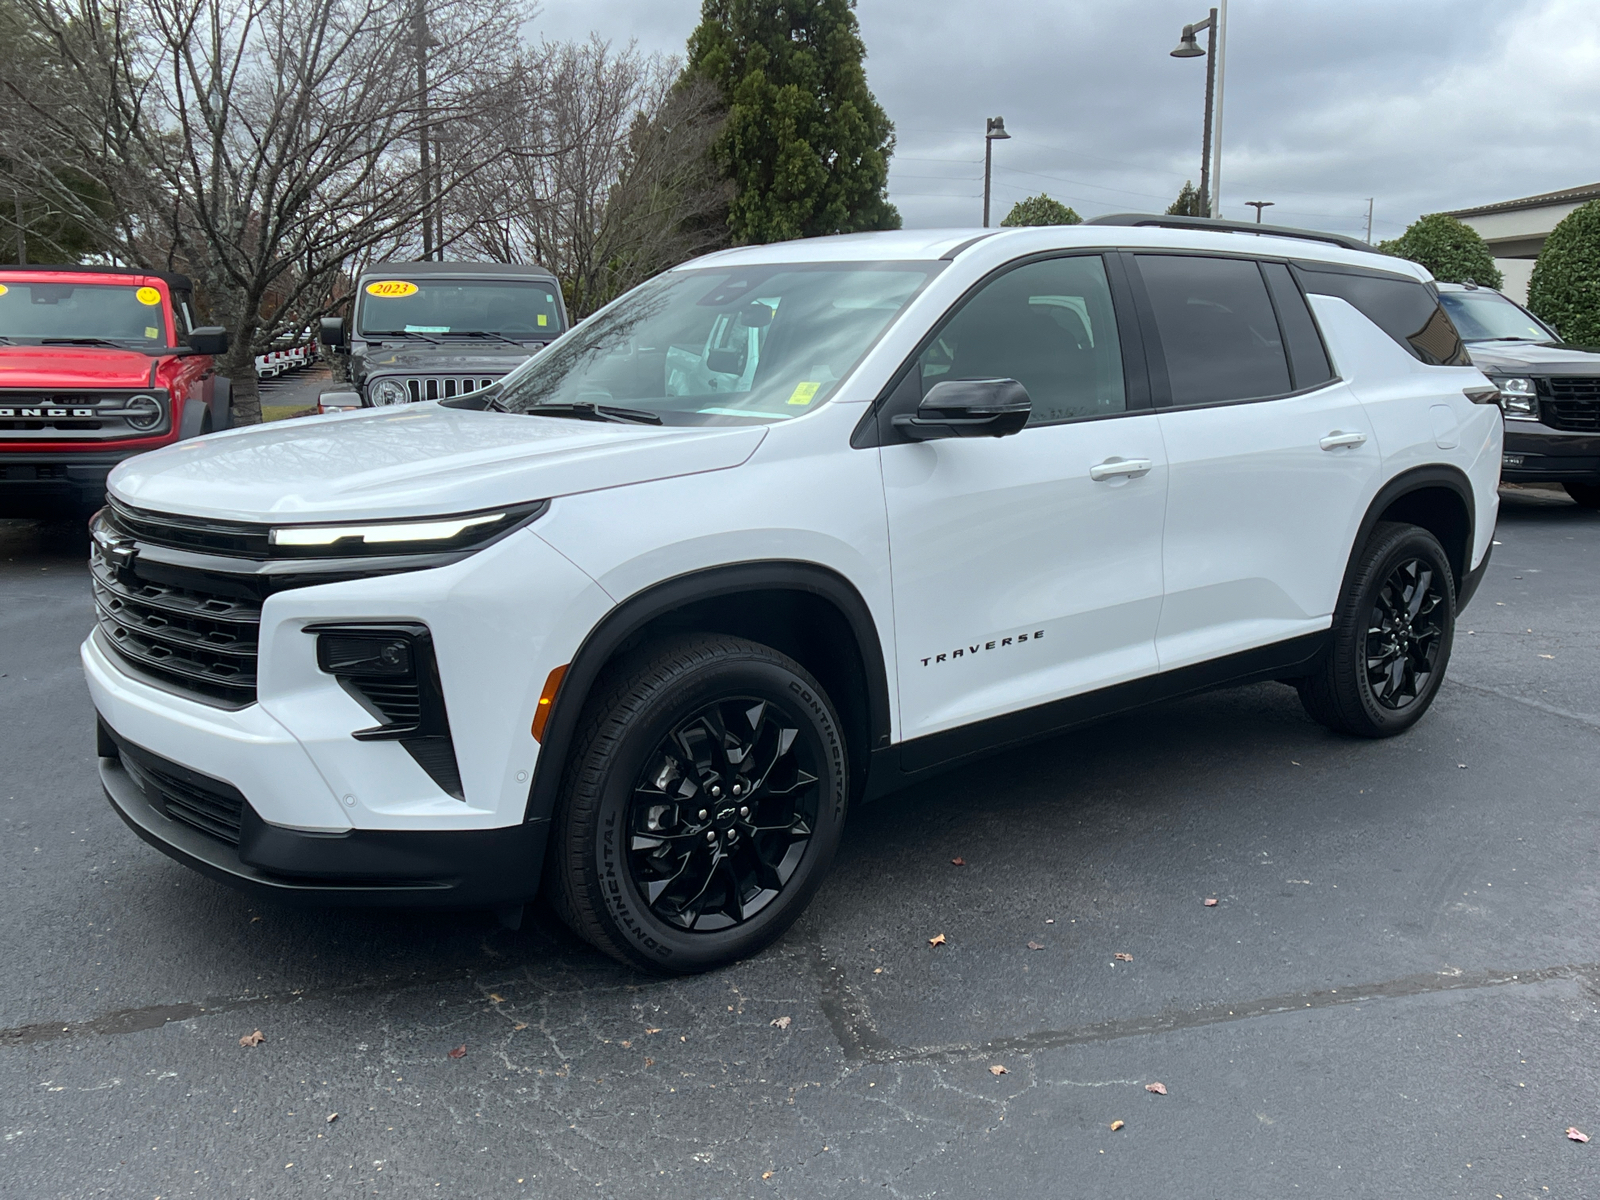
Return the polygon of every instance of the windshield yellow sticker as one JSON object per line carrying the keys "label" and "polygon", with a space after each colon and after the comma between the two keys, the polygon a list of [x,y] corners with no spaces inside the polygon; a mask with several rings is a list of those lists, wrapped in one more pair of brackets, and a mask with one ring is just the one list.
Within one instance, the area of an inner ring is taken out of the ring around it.
{"label": "windshield yellow sticker", "polygon": [[802,382],[797,385],[787,401],[788,405],[804,406],[810,404],[822,386],[820,382]]}
{"label": "windshield yellow sticker", "polygon": [[398,298],[407,297],[415,294],[420,290],[417,284],[408,281],[390,280],[370,282],[365,289],[368,294],[375,296],[389,298]]}
{"label": "windshield yellow sticker", "polygon": [[0,283],[0,296],[6,295],[9,289],[4,285]]}
{"label": "windshield yellow sticker", "polygon": [[157,306],[161,301],[161,295],[158,289],[150,286],[144,286],[137,289],[135,296],[140,303],[147,306]]}
{"label": "windshield yellow sticker", "polygon": [[160,333],[158,327],[145,327],[144,334],[145,338],[153,340],[159,337]]}
{"label": "windshield yellow sticker", "polygon": [[547,314],[538,314],[537,321],[538,326],[543,327],[548,325]]}

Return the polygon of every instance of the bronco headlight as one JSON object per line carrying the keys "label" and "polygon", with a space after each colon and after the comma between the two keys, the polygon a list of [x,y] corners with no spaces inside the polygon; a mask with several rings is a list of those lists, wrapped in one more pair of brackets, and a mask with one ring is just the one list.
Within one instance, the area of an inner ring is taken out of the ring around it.
{"label": "bronco headlight", "polygon": [[410,399],[409,393],[402,381],[391,379],[384,379],[376,383],[371,391],[373,405],[386,406],[408,403]]}
{"label": "bronco headlight", "polygon": [[481,511],[428,518],[274,526],[268,540],[275,557],[349,557],[379,555],[424,554],[478,549],[540,516],[548,505],[546,500]]}
{"label": "bronco headlight", "polygon": [[1506,416],[1524,419],[1538,419],[1537,389],[1534,379],[1522,377],[1500,379],[1495,381],[1501,393],[1501,406]]}

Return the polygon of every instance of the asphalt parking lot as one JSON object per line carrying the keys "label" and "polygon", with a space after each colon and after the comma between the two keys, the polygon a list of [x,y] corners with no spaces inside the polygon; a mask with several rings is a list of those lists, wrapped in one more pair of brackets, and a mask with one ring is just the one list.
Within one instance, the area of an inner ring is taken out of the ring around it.
{"label": "asphalt parking lot", "polygon": [[1451,675],[1432,713],[1408,736],[1378,744],[1339,739],[1304,718],[1290,689],[1270,684],[1173,703],[951,775],[854,813],[838,865],[812,910],[775,948],[730,970],[682,981],[647,980],[589,951],[539,911],[515,934],[481,914],[324,913],[264,907],[184,870],[135,839],[101,799],[92,757],[92,715],[75,654],[91,612],[81,547],[70,530],[0,524],[0,1195],[10,1198],[395,1196],[1031,1196],[1592,1198],[1600,1193],[1600,519],[1555,492],[1507,489],[1492,568],[1459,629]]}

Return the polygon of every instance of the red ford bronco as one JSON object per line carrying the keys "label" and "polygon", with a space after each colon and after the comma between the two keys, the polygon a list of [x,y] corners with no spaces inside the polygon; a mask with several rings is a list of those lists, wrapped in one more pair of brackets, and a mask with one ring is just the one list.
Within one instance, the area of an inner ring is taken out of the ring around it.
{"label": "red ford bronco", "polygon": [[114,464],[134,454],[230,426],[230,381],[216,373],[215,357],[227,351],[227,335],[221,327],[193,327],[193,287],[187,277],[132,268],[49,265],[0,267],[0,517],[82,514],[102,504],[106,477]]}

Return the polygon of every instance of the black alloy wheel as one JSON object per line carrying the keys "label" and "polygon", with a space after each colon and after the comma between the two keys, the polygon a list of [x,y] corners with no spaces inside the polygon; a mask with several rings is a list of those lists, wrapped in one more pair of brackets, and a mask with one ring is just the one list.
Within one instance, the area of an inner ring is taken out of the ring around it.
{"label": "black alloy wheel", "polygon": [[572,929],[609,955],[649,971],[680,974],[711,969],[754,953],[781,935],[809,903],[831,863],[845,819],[848,771],[840,722],[825,692],[801,665],[771,647],[721,634],[681,635],[646,648],[602,677],[586,707],[567,766],[547,857],[545,894]]}
{"label": "black alloy wheel", "polygon": [[1415,557],[1396,566],[1380,590],[1369,621],[1365,645],[1367,683],[1376,702],[1388,710],[1399,711],[1416,702],[1427,691],[1445,632],[1444,607],[1449,603],[1433,567]]}
{"label": "black alloy wheel", "polygon": [[1381,521],[1354,555],[1333,618],[1327,651],[1313,673],[1294,681],[1308,716],[1335,731],[1361,737],[1388,737],[1405,731],[1427,711],[1442,684],[1452,647],[1456,607],[1454,575],[1443,547],[1432,533],[1415,525]]}

